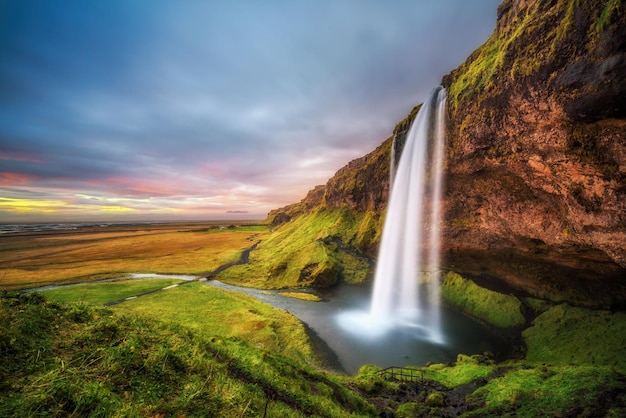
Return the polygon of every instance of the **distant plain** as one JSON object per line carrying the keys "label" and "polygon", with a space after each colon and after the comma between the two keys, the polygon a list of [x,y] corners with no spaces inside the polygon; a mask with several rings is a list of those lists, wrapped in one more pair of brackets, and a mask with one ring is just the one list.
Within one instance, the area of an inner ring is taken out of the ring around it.
{"label": "distant plain", "polygon": [[242,250],[248,248],[269,233],[265,226],[220,224],[213,222],[200,223],[177,223],[99,228],[81,228],[77,230],[5,234],[0,237],[0,290],[12,290],[39,287],[54,284],[66,284],[116,278],[133,273],[147,273],[204,275],[227,263],[234,262],[239,259]]}

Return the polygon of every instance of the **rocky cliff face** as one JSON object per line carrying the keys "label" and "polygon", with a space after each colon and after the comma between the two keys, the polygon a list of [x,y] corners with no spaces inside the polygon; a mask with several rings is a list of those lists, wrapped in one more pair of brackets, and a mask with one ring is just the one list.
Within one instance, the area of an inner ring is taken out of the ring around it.
{"label": "rocky cliff face", "polygon": [[[461,65],[442,80],[449,93],[447,135],[444,243],[444,268],[456,270],[497,289],[513,289],[536,296],[594,306],[621,306],[626,300],[626,76],[626,14],[622,2],[614,0],[567,1],[505,0],[498,9],[498,23],[492,36]],[[388,198],[390,138],[375,151],[343,168],[324,186],[316,188],[302,202],[272,212],[269,219],[278,224],[320,206],[331,207],[347,206],[355,211],[382,214]],[[394,130],[398,150],[418,106]]]}
{"label": "rocky cliff face", "polygon": [[500,6],[497,28],[492,37],[461,66],[443,79],[450,92],[449,110],[445,245],[447,265],[477,276],[494,276],[534,295],[583,301],[587,304],[615,305],[626,299],[626,120],[626,22],[623,7],[619,1],[567,1],[507,0]]}

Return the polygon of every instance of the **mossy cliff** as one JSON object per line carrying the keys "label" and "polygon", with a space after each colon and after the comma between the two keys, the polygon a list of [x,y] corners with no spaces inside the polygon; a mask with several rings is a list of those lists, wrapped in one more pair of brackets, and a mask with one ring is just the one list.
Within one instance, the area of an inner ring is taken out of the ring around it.
{"label": "mossy cliff", "polygon": [[499,6],[497,27],[491,37],[460,66],[443,79],[449,93],[447,173],[445,245],[447,266],[477,279],[498,278],[518,289],[539,297],[591,306],[622,306],[626,298],[626,67],[626,15],[623,2],[611,0],[563,1],[508,0]]}
{"label": "mossy cliff", "polygon": [[[506,0],[499,6],[497,25],[491,37],[460,66],[442,79],[449,92],[443,237],[444,269],[456,271],[494,290],[503,288],[558,302],[564,301],[588,307],[622,307],[626,301],[626,77],[626,13],[622,2],[614,0],[554,0]],[[325,186],[317,186],[303,201],[271,212],[267,221],[277,226],[326,209],[368,221],[368,239],[359,240],[344,234],[342,245],[374,258],[389,190],[389,168],[392,137],[397,137],[397,151],[419,107],[415,107],[378,149],[341,169]],[[347,228],[341,221],[336,222],[337,232]],[[336,236],[329,229],[325,235]]]}

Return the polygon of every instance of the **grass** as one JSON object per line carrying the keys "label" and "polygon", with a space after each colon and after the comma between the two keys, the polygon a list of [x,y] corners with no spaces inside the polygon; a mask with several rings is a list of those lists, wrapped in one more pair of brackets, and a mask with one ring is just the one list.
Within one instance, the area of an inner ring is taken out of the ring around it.
{"label": "grass", "polygon": [[235,266],[219,274],[217,279],[234,284],[262,288],[276,288],[316,286],[321,287],[334,285],[341,280],[350,283],[361,283],[367,278],[369,266],[368,260],[354,246],[358,240],[370,235],[369,230],[374,222],[371,216],[358,214],[346,208],[320,209],[299,217],[279,227],[258,246],[250,255],[250,264]]}
{"label": "grass", "polygon": [[523,336],[527,346],[526,360],[536,363],[561,364],[572,364],[586,366],[594,365],[613,368],[621,373],[626,373],[626,312],[619,312],[599,311],[573,307],[565,304],[561,304],[550,309],[541,314],[533,321],[532,326],[523,331]]}
{"label": "grass", "polygon": [[[598,416],[599,411],[606,406],[604,397],[607,392],[622,392],[622,401],[626,400],[623,394],[624,386],[622,379],[613,372],[606,368],[571,366],[520,368],[508,372],[502,377],[494,379],[470,395],[468,399],[473,410],[465,416],[477,417],[490,416],[514,416],[527,417],[550,416]],[[626,409],[622,407],[609,409],[607,416],[622,416]]]}
{"label": "grass", "polygon": [[307,301],[311,301],[316,302],[323,300],[318,296],[310,293],[294,292],[279,292],[279,295],[286,297],[289,297]]}
{"label": "grass", "polygon": [[123,280],[112,282],[76,285],[41,291],[49,300],[62,303],[67,302],[81,302],[96,305],[101,305],[129,297],[156,290],[175,284],[183,282],[183,280],[175,279],[148,279],[146,280]]}
{"label": "grass", "polygon": [[[623,364],[614,362],[623,356],[626,314],[594,311],[562,305],[552,307],[535,303],[543,312],[523,334],[529,348],[527,358],[497,365],[484,355],[459,355],[455,364],[434,364],[423,368],[425,381],[441,384],[420,402],[404,402],[402,385],[383,381],[376,366],[363,366],[355,378],[316,371],[307,337],[299,320],[243,294],[231,293],[196,282],[119,304],[110,310],[81,303],[63,304],[46,300],[39,292],[19,296],[5,293],[0,298],[0,415],[10,417],[39,415],[54,416],[263,416],[266,406],[268,416],[374,416],[386,409],[400,417],[420,410],[420,414],[439,415],[449,404],[448,398],[454,389],[467,393],[467,412],[462,416],[532,416],[595,415],[622,416],[626,409],[626,381]],[[578,358],[571,355],[583,351]]]}
{"label": "grass", "polygon": [[598,33],[602,32],[609,24],[613,15],[619,15],[624,13],[624,8],[621,0],[608,0],[604,9],[601,11],[595,24],[595,31]]}
{"label": "grass", "polygon": [[220,230],[215,228],[180,232],[169,229],[151,230],[147,228],[141,233],[131,231],[118,233],[102,232],[63,234],[53,234],[30,237],[19,236],[3,237],[0,243],[0,289],[18,289],[52,284],[69,283],[115,277],[129,273],[159,273],[202,274],[209,272],[226,263],[238,260],[242,250],[249,247],[267,233],[267,227],[243,227],[241,228]]}
{"label": "grass", "polygon": [[483,288],[453,272],[449,272],[443,277],[441,289],[441,295],[446,302],[458,309],[497,327],[504,328],[522,327],[526,320],[523,314],[521,301],[514,296],[500,293]]}
{"label": "grass", "polygon": [[375,409],[335,377],[308,368],[277,354],[251,346],[238,339],[214,336],[205,338],[181,325],[150,320],[140,316],[121,315],[110,310],[81,304],[65,305],[46,301],[41,295],[34,293],[23,296],[2,294],[0,301],[0,414],[6,417],[41,416],[59,417],[70,416],[159,416],[218,416],[222,417],[269,416],[293,417],[316,416],[337,417],[374,415]]}
{"label": "grass", "polygon": [[483,362],[478,360],[483,356],[478,355],[468,356],[460,353],[457,357],[457,361],[454,365],[436,364],[423,368],[425,378],[435,380],[443,384],[449,388],[454,388],[471,382],[477,379],[485,378],[496,370],[497,366],[491,361]]}
{"label": "grass", "polygon": [[115,311],[126,315],[139,316],[185,327],[206,338],[217,335],[222,337],[237,338],[255,347],[282,355],[315,366],[317,362],[309,343],[309,339],[301,322],[290,314],[284,311],[275,309],[269,305],[263,303],[250,296],[239,293],[225,291],[199,282],[195,282],[187,285],[144,296],[113,307]]}
{"label": "grass", "polygon": [[[279,416],[375,416],[387,411],[397,416],[436,415],[446,412],[453,389],[467,394],[465,416],[538,416],[591,415],[623,416],[626,412],[626,356],[626,312],[591,311],[566,305],[554,306],[537,299],[526,298],[523,303],[539,315],[522,334],[527,348],[526,358],[497,364],[482,355],[459,355],[455,364],[437,364],[417,368],[424,371],[425,380],[440,385],[420,402],[402,400],[402,384],[385,382],[377,373],[380,368],[365,365],[354,378],[318,371],[318,363],[302,324],[294,317],[243,294],[229,292],[197,282],[158,292],[107,309],[89,305],[130,296],[172,283],[166,280],[112,282],[66,287],[45,292],[20,295],[5,293],[0,297],[0,415],[10,417],[33,416]],[[265,240],[279,236],[278,249],[293,248],[314,240],[337,266],[345,266],[334,252],[350,253],[344,243],[353,241],[363,225],[363,218],[342,211],[322,211],[302,220],[294,230],[283,226]],[[501,321],[500,326],[521,326],[523,309],[519,299],[484,289],[450,272],[445,278],[441,293],[449,302],[489,322]],[[190,237],[205,234],[227,237],[236,231],[203,231],[185,232]],[[103,236],[103,241],[147,237]],[[54,239],[63,248],[74,239]],[[50,252],[52,248],[48,241],[39,244]],[[83,236],[82,241],[88,243],[95,237]],[[306,236],[295,237],[300,229]],[[175,234],[171,231],[152,236]],[[275,258],[285,257],[277,251]]]}

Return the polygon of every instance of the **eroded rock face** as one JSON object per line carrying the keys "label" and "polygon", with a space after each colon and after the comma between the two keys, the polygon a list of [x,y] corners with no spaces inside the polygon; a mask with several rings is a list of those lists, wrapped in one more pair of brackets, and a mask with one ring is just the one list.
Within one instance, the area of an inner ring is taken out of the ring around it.
{"label": "eroded rock face", "polygon": [[[600,27],[599,20],[606,6],[604,1],[591,1],[572,9],[567,2],[506,1],[500,9],[500,19],[495,33],[482,48],[501,47],[502,60],[493,65],[491,79],[479,79],[486,88],[451,97],[447,173],[445,246],[447,265],[477,276],[496,276],[531,294],[558,299],[564,297],[581,304],[610,306],[621,305],[626,299],[626,138],[626,26],[623,9],[613,11],[611,18]],[[479,52],[443,80],[452,92],[477,63],[471,59],[482,58]],[[541,60],[533,63],[528,44]],[[512,33],[523,33],[512,40]]]}
{"label": "eroded rock face", "polygon": [[[497,26],[492,37],[463,64],[444,78],[443,83],[449,90],[446,163],[445,220],[443,226],[444,267],[470,276],[495,290],[516,291],[539,297],[588,306],[623,307],[626,303],[626,13],[620,2],[598,0],[578,1],[505,0],[499,8]],[[347,206],[358,212],[372,211],[380,215],[386,207],[389,190],[390,137],[377,150],[345,166],[325,186],[318,186],[302,202],[274,211],[269,215],[277,224],[319,206]],[[419,105],[394,130],[399,150]]]}

